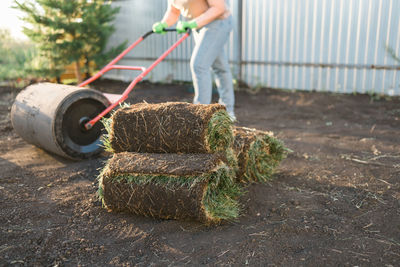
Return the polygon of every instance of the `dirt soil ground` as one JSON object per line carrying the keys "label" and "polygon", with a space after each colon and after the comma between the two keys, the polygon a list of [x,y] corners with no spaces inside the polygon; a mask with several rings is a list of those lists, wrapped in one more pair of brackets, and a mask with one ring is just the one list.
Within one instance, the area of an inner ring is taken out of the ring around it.
{"label": "dirt soil ground", "polygon": [[[248,186],[246,195],[242,198],[243,212],[238,221],[215,227],[207,227],[195,222],[184,222],[169,220],[158,220],[126,214],[111,213],[103,209],[96,195],[97,186],[96,177],[109,155],[105,154],[96,159],[74,162],[52,155],[25,142],[14,132],[10,120],[10,107],[17,93],[15,89],[0,86],[0,265],[41,266],[133,266],[200,265],[305,266],[399,266],[400,258],[400,98],[378,99],[368,95],[342,95],[312,92],[294,92],[266,89],[256,92],[240,91],[236,93],[238,125],[273,131],[293,152],[283,161],[271,182],[264,185],[255,184]],[[128,102],[191,101],[192,95],[186,85],[155,85],[144,83],[136,87]],[[109,92],[120,92],[126,87],[125,83],[105,81],[94,85],[97,89]]]}

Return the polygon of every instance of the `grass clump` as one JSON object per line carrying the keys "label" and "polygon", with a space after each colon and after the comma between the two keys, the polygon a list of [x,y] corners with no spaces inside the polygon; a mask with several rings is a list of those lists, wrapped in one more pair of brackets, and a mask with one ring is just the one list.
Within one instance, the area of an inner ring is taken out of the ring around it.
{"label": "grass clump", "polygon": [[247,153],[247,161],[246,170],[244,176],[247,181],[266,182],[270,180],[276,168],[284,158],[286,158],[288,151],[285,147],[282,142],[275,138],[271,136],[266,135],[262,135],[255,138],[257,139],[251,144],[249,149]]}
{"label": "grass clump", "polygon": [[285,147],[281,141],[274,137],[272,132],[263,131],[245,127],[234,127],[234,151],[238,161],[237,181],[245,183],[250,182],[266,182],[271,179],[274,172],[280,163],[287,155],[291,150]]}
{"label": "grass clump", "polygon": [[155,104],[139,103],[131,106],[125,109],[119,110],[112,115],[112,122],[108,124],[108,137],[109,141],[106,141],[107,147],[112,149],[112,153],[128,152],[147,153],[183,153],[187,154],[194,153],[202,154],[207,153],[215,153],[224,151],[233,145],[233,137],[232,122],[223,105],[215,104],[206,105],[198,104],[192,104],[180,102],[168,102]]}
{"label": "grass clump", "polygon": [[242,193],[241,188],[234,182],[232,178],[229,174],[231,171],[227,166],[225,169],[215,172],[211,177],[210,182],[207,189],[205,197],[203,201],[205,209],[207,213],[210,217],[215,218],[219,220],[224,220],[231,221],[239,217],[240,212],[240,208],[239,204],[237,200]]}
{"label": "grass clump", "polygon": [[215,113],[211,118],[209,122],[208,129],[208,136],[207,141],[209,145],[212,152],[224,151],[231,147],[234,139],[233,135],[232,126],[232,122],[228,114],[224,109]]}
{"label": "grass clump", "polygon": [[[113,150],[110,139],[110,135],[112,131],[112,125],[111,127],[112,121],[112,115],[118,110],[115,110],[111,112],[111,116],[109,117],[104,117],[101,119],[101,123],[103,124],[105,131],[105,132],[102,136],[102,147],[103,147],[105,151],[112,153],[113,153]],[[123,102],[124,103],[120,103],[119,108],[128,108],[132,105],[131,104]]]}
{"label": "grass clump", "polygon": [[111,118],[108,118],[104,117],[103,119],[102,117],[101,123],[103,124],[105,131],[105,132],[102,136],[102,147],[103,147],[105,151],[112,153],[113,151],[110,140],[111,124],[112,121]]}
{"label": "grass clump", "polygon": [[[126,205],[121,209],[146,216],[170,219],[196,219],[207,224],[214,224],[223,221],[233,221],[239,216],[240,210],[238,199],[242,192],[240,187],[233,181],[231,169],[226,164],[221,164],[209,173],[205,173],[201,175],[191,175],[183,176],[159,174],[145,174],[125,173],[117,174],[110,176],[107,164],[99,176],[99,182],[98,195],[104,206],[108,207],[112,210],[117,206]],[[151,201],[146,200],[150,194]],[[169,208],[173,213],[167,213]],[[112,202],[119,202],[118,205]],[[127,193],[120,193],[130,191]]]}

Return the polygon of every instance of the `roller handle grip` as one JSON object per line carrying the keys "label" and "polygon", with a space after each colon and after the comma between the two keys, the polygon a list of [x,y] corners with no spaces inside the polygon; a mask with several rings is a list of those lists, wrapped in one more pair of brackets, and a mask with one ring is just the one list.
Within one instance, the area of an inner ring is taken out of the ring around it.
{"label": "roller handle grip", "polygon": [[[154,33],[152,29],[151,31],[149,31],[142,36],[143,40],[144,39]],[[163,30],[166,32],[175,32],[178,30],[175,28],[167,28]],[[186,31],[186,33],[190,34],[192,30],[189,27]]]}

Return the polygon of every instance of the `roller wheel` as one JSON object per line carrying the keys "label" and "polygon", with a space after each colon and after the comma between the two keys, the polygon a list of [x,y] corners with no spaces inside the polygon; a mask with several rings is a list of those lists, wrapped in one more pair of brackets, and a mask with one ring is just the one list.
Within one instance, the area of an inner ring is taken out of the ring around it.
{"label": "roller wheel", "polygon": [[96,116],[105,109],[105,106],[101,103],[92,99],[82,99],[70,105],[62,116],[62,127],[61,125],[62,145],[65,150],[69,150],[73,153],[86,154],[90,154],[97,151],[101,145],[101,137],[104,132],[103,127],[101,122],[96,123],[90,130],[85,129],[84,124]]}
{"label": "roller wheel", "polygon": [[40,83],[29,86],[19,93],[11,109],[11,119],[14,129],[22,138],[28,142],[60,156],[75,160],[84,159],[94,156],[102,151],[101,142],[101,136],[103,132],[103,126],[101,122],[96,123],[90,130],[86,130],[84,126],[85,123],[99,114],[110,104],[108,100],[102,93],[95,90],[82,88],[75,86],[64,85],[48,83]]}

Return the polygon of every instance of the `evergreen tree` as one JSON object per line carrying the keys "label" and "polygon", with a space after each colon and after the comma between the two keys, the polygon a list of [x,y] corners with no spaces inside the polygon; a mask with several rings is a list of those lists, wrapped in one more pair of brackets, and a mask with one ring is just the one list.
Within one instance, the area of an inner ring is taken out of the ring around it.
{"label": "evergreen tree", "polygon": [[[113,32],[114,28],[111,23],[120,9],[111,6],[110,1],[100,0],[25,0],[24,2],[16,0],[17,8],[23,11],[26,15],[23,19],[30,24],[30,27],[25,27],[24,32],[30,39],[38,45],[40,53],[37,65],[42,72],[46,72],[46,77],[59,77],[62,73],[67,65],[74,63],[75,75],[78,83],[82,81],[82,72],[91,73],[91,62],[95,63],[95,68],[101,67],[100,57],[106,61],[124,48],[125,43],[106,51],[107,40]],[[81,70],[80,62],[85,61],[85,69]]]}
{"label": "evergreen tree", "polygon": [[[94,2],[87,5],[82,14],[82,20],[81,29],[83,34],[82,36],[85,40],[82,52],[85,62],[85,73],[88,77],[94,70],[92,66],[98,68],[103,66],[111,59],[121,52],[125,48],[127,43],[126,41],[115,47],[110,48],[106,52],[107,41],[114,31],[114,26],[108,23],[114,19],[114,18],[119,9],[110,7],[109,5],[100,5]],[[93,65],[89,63],[94,63]]]}

